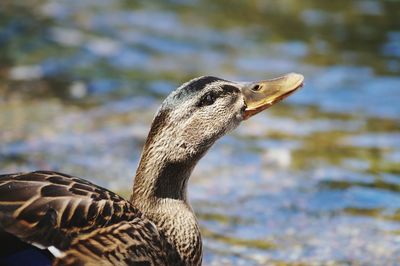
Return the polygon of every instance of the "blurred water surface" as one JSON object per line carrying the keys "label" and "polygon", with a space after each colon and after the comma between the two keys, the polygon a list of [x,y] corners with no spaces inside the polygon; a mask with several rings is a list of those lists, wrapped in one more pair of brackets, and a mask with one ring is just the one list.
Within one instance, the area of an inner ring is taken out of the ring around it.
{"label": "blurred water surface", "polygon": [[196,169],[190,183],[190,197],[199,218],[205,239],[204,265],[400,265],[400,19],[400,2],[388,0],[344,1],[291,0],[271,1],[196,1],[116,1],[110,0],[18,1],[3,0],[0,4],[0,173],[41,169],[52,169],[84,177],[127,196],[150,122],[161,100],[178,85],[196,76],[208,74],[235,80],[253,80],[269,78],[291,71],[302,72],[306,77],[306,86],[283,103],[244,123],[240,128],[217,143]]}

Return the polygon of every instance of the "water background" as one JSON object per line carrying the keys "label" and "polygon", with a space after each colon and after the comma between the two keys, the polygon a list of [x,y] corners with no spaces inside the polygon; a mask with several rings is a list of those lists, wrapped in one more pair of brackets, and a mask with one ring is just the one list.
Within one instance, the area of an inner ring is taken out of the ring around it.
{"label": "water background", "polygon": [[338,1],[257,0],[247,1],[195,0],[141,1],[85,0],[21,1],[1,0],[0,5],[0,173],[49,169],[78,175],[128,197],[132,180],[151,120],[163,98],[181,83],[199,75],[213,75],[232,80],[261,80],[294,71],[306,75],[305,87],[280,104],[244,123],[235,131],[218,142],[196,168],[190,182],[189,195],[202,227],[205,245],[204,265],[400,265],[400,2],[392,0]]}

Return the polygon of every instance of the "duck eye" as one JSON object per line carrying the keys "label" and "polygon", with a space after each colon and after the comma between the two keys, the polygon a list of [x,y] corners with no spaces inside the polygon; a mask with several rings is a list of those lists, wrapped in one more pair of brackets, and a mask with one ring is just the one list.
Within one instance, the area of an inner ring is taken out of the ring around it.
{"label": "duck eye", "polygon": [[216,94],[212,92],[209,92],[205,94],[201,99],[199,104],[200,108],[202,106],[212,105],[215,101],[217,97],[217,95]]}

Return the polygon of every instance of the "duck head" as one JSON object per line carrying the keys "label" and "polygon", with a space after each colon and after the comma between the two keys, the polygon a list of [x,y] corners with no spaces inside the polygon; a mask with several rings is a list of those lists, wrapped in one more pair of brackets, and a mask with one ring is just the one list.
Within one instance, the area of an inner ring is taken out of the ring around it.
{"label": "duck head", "polygon": [[[186,182],[193,168],[198,161],[213,144],[219,138],[236,127],[243,121],[280,101],[302,86],[304,77],[299,74],[291,73],[278,78],[256,82],[234,82],[215,77],[207,76],[196,78],[182,85],[168,96],[162,104],[154,120],[144,148],[142,157],[135,180],[135,187],[141,186],[146,187],[151,186],[141,184],[145,176],[150,180],[154,180],[156,194],[162,197],[185,198]],[[138,189],[133,193],[140,194]]]}
{"label": "duck head", "polygon": [[168,96],[162,105],[154,121],[150,136],[156,137],[160,140],[169,141],[163,145],[173,151],[170,159],[179,160],[199,157],[219,138],[238,126],[240,122],[249,118],[283,99],[300,87],[301,87],[304,79],[300,74],[291,73],[275,79],[253,82],[234,82],[210,76],[205,76],[194,79],[184,84]]}

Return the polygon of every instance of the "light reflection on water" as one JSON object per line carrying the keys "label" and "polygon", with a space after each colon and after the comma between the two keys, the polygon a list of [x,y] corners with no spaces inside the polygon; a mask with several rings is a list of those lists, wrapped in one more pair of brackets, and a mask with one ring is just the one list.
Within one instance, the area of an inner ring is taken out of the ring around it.
{"label": "light reflection on water", "polygon": [[395,265],[400,259],[400,120],[400,88],[399,3],[392,1],[336,1],[331,3],[316,1],[232,1],[229,6],[223,1],[163,1],[150,3],[143,1],[39,1],[28,3],[4,2],[0,5],[0,170],[5,172],[51,169],[78,175],[128,196],[129,187],[151,119],[162,98],[182,82],[199,75],[209,74],[237,80],[263,79],[291,71],[302,72],[306,77],[306,86],[282,104],[246,122],[233,133],[219,141],[197,167],[190,184],[190,196],[203,228],[206,265],[262,265],[268,263],[304,263],[344,265]]}

